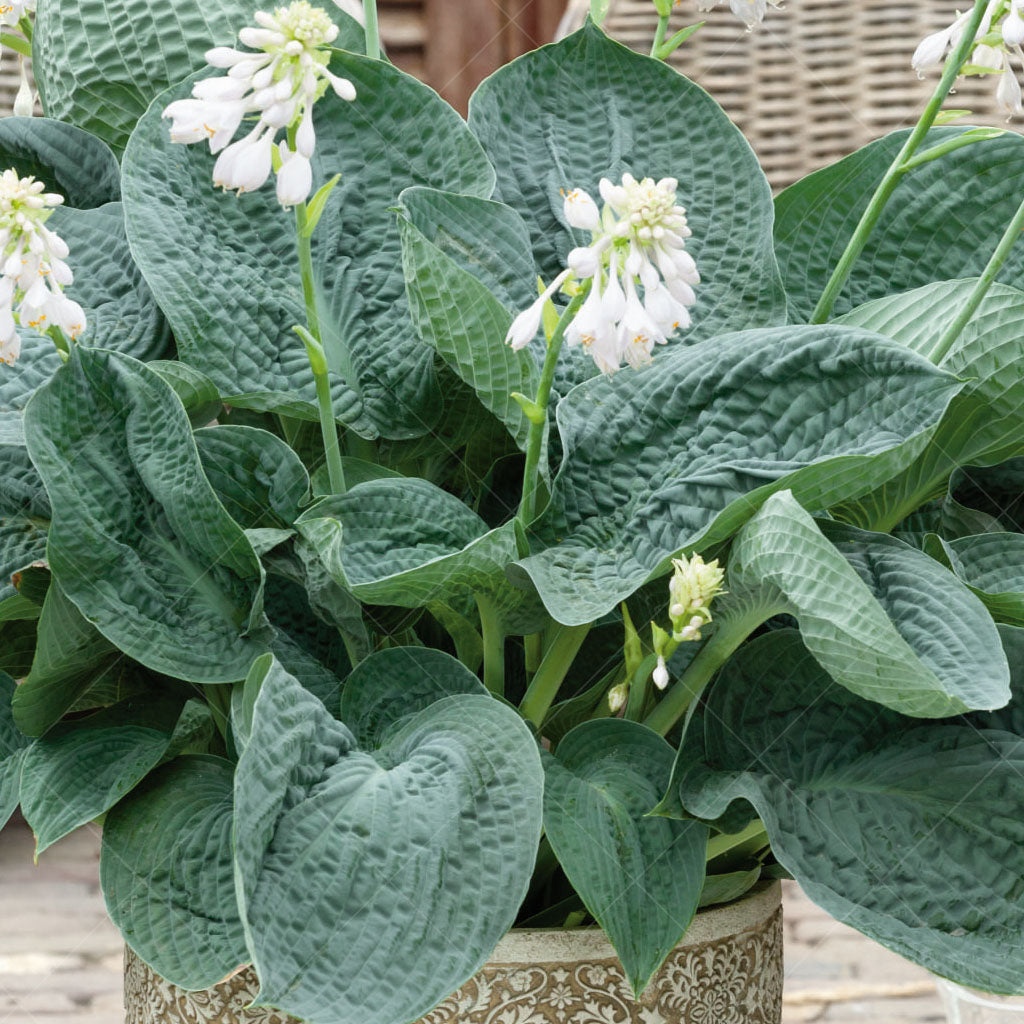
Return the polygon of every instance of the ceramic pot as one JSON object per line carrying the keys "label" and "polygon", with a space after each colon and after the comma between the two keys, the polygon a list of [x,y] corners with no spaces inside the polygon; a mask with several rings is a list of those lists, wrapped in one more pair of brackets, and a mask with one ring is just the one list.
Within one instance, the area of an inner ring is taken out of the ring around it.
{"label": "ceramic pot", "polygon": [[[514,931],[503,939],[482,971],[425,1017],[419,1024],[713,1024],[780,1024],[783,976],[781,888],[778,882],[761,884],[736,903],[699,913],[687,934],[652,981],[640,1002],[634,999],[610,944],[599,929]],[[128,950],[126,954],[126,1024],[296,1024],[290,1017],[274,1011],[245,1009],[259,988],[253,971],[243,971],[211,990],[189,993],[164,981]]]}
{"label": "ceramic pot", "polygon": [[1024,1024],[1024,997],[1008,997],[992,995],[964,987],[944,979],[937,979],[937,985],[945,1007],[949,1024]]}

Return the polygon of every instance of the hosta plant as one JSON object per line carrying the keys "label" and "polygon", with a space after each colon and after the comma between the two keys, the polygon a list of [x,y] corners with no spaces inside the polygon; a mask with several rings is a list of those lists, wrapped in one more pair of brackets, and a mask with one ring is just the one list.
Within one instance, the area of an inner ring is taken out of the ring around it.
{"label": "hosta plant", "polygon": [[[0,663],[0,822],[20,804],[40,854],[78,825],[103,821],[102,886],[111,916],[136,954],[177,986],[204,989],[246,963],[260,976],[260,1002],[318,1024],[405,1024],[469,979],[513,925],[604,928],[639,994],[701,907],[735,900],[763,878],[792,874],[826,911],[941,975],[996,993],[1024,990],[1024,292],[1015,287],[1024,272],[1024,139],[1015,133],[947,126],[941,108],[960,71],[998,71],[1002,98],[1020,16],[1016,2],[982,0],[914,59],[945,68],[921,120],[772,196],[753,152],[713,99],[662,61],[690,30],[668,35],[670,4],[661,0],[653,56],[635,54],[602,34],[599,3],[586,27],[499,70],[477,90],[467,120],[376,52],[375,24],[303,2],[260,13],[251,0],[117,6],[102,0],[39,0],[34,23],[22,22],[46,117],[0,120],[0,353]],[[753,22],[765,4],[732,2]]]}

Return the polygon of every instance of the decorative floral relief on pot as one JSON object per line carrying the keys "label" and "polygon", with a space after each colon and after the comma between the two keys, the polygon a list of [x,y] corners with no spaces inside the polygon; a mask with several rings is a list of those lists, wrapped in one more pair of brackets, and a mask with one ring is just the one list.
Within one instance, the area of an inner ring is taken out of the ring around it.
{"label": "decorative floral relief on pot", "polygon": [[[422,1019],[421,1024],[780,1024],[783,976],[782,919],[778,885],[771,885],[737,904],[699,915],[695,925],[659,971],[639,1002],[634,999],[615,955],[593,955],[611,951],[603,937],[587,933],[555,933],[567,955],[549,963],[552,934],[515,932],[498,948],[493,959],[476,976]],[[127,950],[125,990],[126,1024],[298,1024],[292,1018],[274,1011],[245,1009],[259,988],[253,971],[242,971],[210,991],[186,992],[166,982]],[[535,964],[522,961],[534,938],[539,956]],[[588,947],[578,959],[570,955],[574,945]],[[732,921],[739,927],[731,933],[715,934]]]}

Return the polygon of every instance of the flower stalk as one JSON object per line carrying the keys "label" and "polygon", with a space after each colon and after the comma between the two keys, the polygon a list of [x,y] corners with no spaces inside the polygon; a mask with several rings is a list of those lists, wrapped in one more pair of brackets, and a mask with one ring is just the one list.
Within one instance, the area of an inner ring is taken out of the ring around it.
{"label": "flower stalk", "polygon": [[334,417],[327,360],[321,342],[302,326],[296,326],[294,330],[304,342],[315,382],[318,402],[318,409],[331,489],[334,494],[345,494],[346,486],[336,422]]}
{"label": "flower stalk", "polygon": [[378,18],[376,0],[363,0],[364,6],[364,16],[366,45],[365,47],[367,56],[374,59],[379,59],[381,55]]}
{"label": "flower stalk", "polygon": [[948,326],[929,354],[929,359],[937,365],[946,357],[953,346],[991,288],[1024,228],[1024,203],[1022,201],[966,302],[952,322]]}
{"label": "flower stalk", "polygon": [[480,618],[484,660],[483,665],[484,684],[491,693],[503,697],[505,690],[504,644],[505,635],[495,604],[491,599],[481,594],[476,594],[476,602]]}
{"label": "flower stalk", "polygon": [[591,623],[579,626],[569,626],[559,625],[558,630],[547,650],[543,660],[520,705],[520,711],[524,718],[534,723],[540,729],[564,679],[591,628]]}
{"label": "flower stalk", "polygon": [[856,228],[830,278],[810,320],[814,324],[825,323],[831,315],[837,300],[883,211],[896,188],[908,170],[908,163],[917,151],[933,125],[969,54],[975,43],[975,37],[987,9],[988,0],[975,0],[974,8],[955,49],[947,61],[938,85],[916,125],[876,189]]}

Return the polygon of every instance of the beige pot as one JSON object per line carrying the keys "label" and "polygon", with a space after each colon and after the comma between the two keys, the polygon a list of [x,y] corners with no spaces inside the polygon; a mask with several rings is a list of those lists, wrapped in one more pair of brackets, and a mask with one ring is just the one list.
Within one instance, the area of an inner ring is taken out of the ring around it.
{"label": "beige pot", "polygon": [[[780,1024],[783,972],[781,888],[778,882],[760,885],[738,903],[701,912],[638,1003],[633,999],[611,945],[597,929],[514,931],[502,940],[488,964],[468,983],[425,1017],[419,1024]],[[259,987],[254,973],[246,970],[207,992],[186,992],[162,980],[130,951],[126,951],[126,1024],[295,1024],[292,1018],[271,1010],[245,1011]]]}

